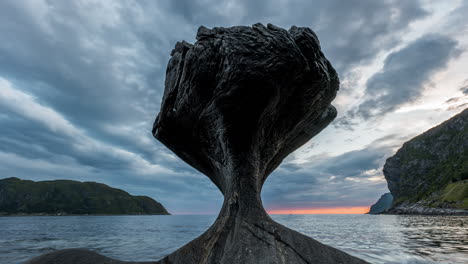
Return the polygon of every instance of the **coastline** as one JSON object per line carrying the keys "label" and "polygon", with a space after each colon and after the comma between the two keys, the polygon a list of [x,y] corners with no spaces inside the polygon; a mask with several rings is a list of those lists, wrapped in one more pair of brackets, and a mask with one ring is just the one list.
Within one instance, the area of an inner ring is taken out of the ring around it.
{"label": "coastline", "polygon": [[422,206],[415,204],[411,205],[400,205],[396,207],[390,209],[379,214],[392,215],[422,215],[427,216],[431,215],[436,216],[468,216],[468,210],[448,208],[434,208]]}
{"label": "coastline", "polygon": [[25,213],[9,214],[2,212],[0,212],[0,217],[18,217],[39,216],[144,216],[165,215],[172,215],[170,214],[74,214],[58,213],[54,214],[46,213]]}

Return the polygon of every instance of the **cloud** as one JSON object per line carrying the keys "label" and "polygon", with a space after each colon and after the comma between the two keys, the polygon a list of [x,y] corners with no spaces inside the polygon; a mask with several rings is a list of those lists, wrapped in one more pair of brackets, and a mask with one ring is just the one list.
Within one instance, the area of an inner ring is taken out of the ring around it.
{"label": "cloud", "polygon": [[[363,2],[359,0],[347,1],[321,1],[318,3],[314,1],[304,1],[312,13],[308,13],[300,12],[301,4],[297,4],[297,14],[313,17],[316,21],[314,27],[321,41],[325,53],[343,78],[343,75],[352,70],[354,66],[361,65],[373,59],[381,52],[395,46],[401,41],[400,37],[404,30],[408,29],[409,24],[425,17],[429,14],[421,5],[418,1],[367,1]],[[295,20],[292,16],[288,20]]]}
{"label": "cloud", "polygon": [[374,75],[367,81],[365,93],[367,99],[363,102],[351,116],[356,115],[365,119],[368,119],[379,116],[380,117],[395,110],[400,106],[407,103],[412,102],[419,98],[424,90],[425,85],[429,82],[433,74],[439,70],[444,69],[450,60],[458,56],[460,52],[457,46],[457,42],[451,38],[446,36],[434,34],[430,34],[422,37],[416,40],[405,47],[388,55],[384,63],[383,69]]}
{"label": "cloud", "polygon": [[71,137],[80,136],[80,131],[76,130],[64,117],[55,111],[35,102],[34,97],[18,90],[14,89],[9,81],[0,77],[0,105],[9,109],[16,113],[45,126],[53,132],[59,132]]}
{"label": "cloud", "polygon": [[311,27],[318,35],[325,53],[339,73],[343,75],[349,71],[355,66],[372,60],[379,52],[394,46],[401,41],[400,36],[408,27],[413,22],[423,18],[430,14],[421,5],[420,1],[412,1],[396,0],[392,1],[352,0],[345,1],[335,0],[309,1],[305,0],[291,0],[287,1],[275,0],[264,0],[252,1],[248,0],[232,1],[199,1],[176,0],[171,2],[169,10],[185,19],[189,24],[202,25],[209,27],[217,26],[250,25],[258,22],[270,23],[287,28],[294,25]]}
{"label": "cloud", "polygon": [[468,95],[468,79],[466,80],[465,80],[462,86],[461,88],[460,86],[460,90],[464,95]]}
{"label": "cloud", "polygon": [[392,154],[396,146],[400,144],[401,139],[396,135],[389,135],[375,141],[363,148],[331,157],[324,154],[304,164],[284,164],[270,175],[263,189],[262,196],[266,207],[271,210],[276,209],[295,209],[325,207],[356,206],[368,206],[385,191],[387,186],[382,173],[382,168],[386,158]]}
{"label": "cloud", "polygon": [[[175,213],[217,212],[222,202],[221,194],[208,179],[183,162],[151,136],[152,123],[159,108],[164,87],[165,70],[173,45],[180,40],[194,41],[196,30],[201,24],[208,27],[219,26],[250,25],[258,22],[271,23],[286,28],[295,25],[311,27],[318,35],[324,52],[338,71],[344,83],[356,68],[369,63],[396,46],[405,44],[403,37],[413,23],[431,16],[419,1],[391,0],[387,1],[357,0],[344,1],[336,0],[309,1],[305,0],[239,1],[194,0],[128,1],[99,0],[73,1],[47,0],[24,1],[5,0],[0,2],[0,114],[0,177],[16,176],[38,180],[64,178],[104,182],[131,192],[155,197]],[[351,205],[360,204],[370,195],[374,200],[385,187],[383,182],[368,180],[380,164],[378,160],[384,153],[384,147],[375,146],[343,154],[338,157],[322,156],[301,165],[286,163],[274,173],[265,188],[265,202],[271,205],[274,201],[283,206],[297,206],[307,204],[308,198],[330,204],[345,203]],[[340,198],[344,189],[356,195],[351,199]],[[355,91],[349,85],[342,88],[351,94]],[[349,126],[354,126],[357,120],[349,120]],[[353,73],[356,79],[362,78],[360,74]]]}
{"label": "cloud", "polygon": [[[12,164],[0,161],[0,177],[14,176],[39,179],[64,178],[104,182],[137,194],[145,194],[156,198],[165,204],[171,212],[215,212],[222,200],[217,189],[208,179],[180,160],[151,136],[151,127],[159,107],[164,84],[165,68],[172,48],[176,41],[186,38],[194,38],[197,26],[189,23],[169,12],[170,1],[140,1],[133,3],[118,1],[15,1],[0,2],[0,34],[4,37],[0,45],[1,107],[0,122],[0,151],[9,156]],[[64,163],[70,167],[70,171],[52,169],[55,163]],[[44,166],[30,167],[38,162]]]}
{"label": "cloud", "polygon": [[[70,123],[66,118],[56,111],[37,102],[36,98],[17,89],[7,80],[0,78],[0,109],[9,114],[1,119],[3,125],[0,129],[0,141],[1,145],[0,156],[0,175],[7,177],[12,176],[37,180],[65,178],[86,181],[98,181],[110,184],[115,183],[130,186],[130,190],[141,189],[129,183],[138,183],[144,186],[150,183],[154,185],[153,190],[157,190],[157,194],[151,193],[167,204],[172,205],[174,201],[167,201],[174,189],[180,191],[179,196],[184,197],[184,192],[189,193],[198,192],[201,187],[213,193],[199,192],[204,197],[212,197],[217,195],[203,177],[187,166],[169,166],[172,162],[158,163],[146,159],[140,155],[117,146],[98,141],[83,130]],[[195,200],[186,204],[200,203]]]}
{"label": "cloud", "polygon": [[119,168],[123,163],[125,167],[129,167],[143,174],[148,173],[160,173],[169,174],[174,172],[157,164],[153,164],[142,158],[137,154],[121,148],[98,141],[93,138],[88,136],[86,132],[74,126],[59,113],[52,109],[37,103],[35,98],[12,87],[11,83],[0,77],[0,106],[17,114],[30,122],[35,122],[35,124],[31,124],[31,128],[40,128],[40,126],[46,127],[51,133],[67,142],[63,147],[68,149],[68,155],[75,158],[79,162],[84,165],[92,166],[98,163],[101,168],[106,168],[108,161],[112,161],[108,169],[114,169]]}

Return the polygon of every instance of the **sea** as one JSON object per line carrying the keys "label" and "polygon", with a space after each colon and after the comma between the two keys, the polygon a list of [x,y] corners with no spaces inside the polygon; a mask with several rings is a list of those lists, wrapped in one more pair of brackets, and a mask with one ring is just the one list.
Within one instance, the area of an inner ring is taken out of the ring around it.
{"label": "sea", "polygon": [[[87,248],[109,257],[129,261],[153,261],[164,257],[203,233],[214,221],[217,216],[203,215],[172,215],[168,216],[36,216],[0,217],[0,264],[19,264],[35,256],[60,249],[71,248]],[[402,264],[439,263],[468,263],[468,217],[456,216],[416,216],[394,215],[271,215],[274,220],[290,228],[312,237],[321,242],[340,249],[350,254],[372,263]]]}

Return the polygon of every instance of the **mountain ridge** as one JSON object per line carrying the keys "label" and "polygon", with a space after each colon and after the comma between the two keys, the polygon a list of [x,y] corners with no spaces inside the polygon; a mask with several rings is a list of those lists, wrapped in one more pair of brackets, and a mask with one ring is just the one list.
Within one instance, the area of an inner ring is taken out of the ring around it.
{"label": "mountain ridge", "polygon": [[162,204],[147,196],[134,196],[120,189],[114,188],[104,184],[95,182],[82,182],[71,180],[58,180],[40,181],[24,180],[14,177],[0,179],[0,215],[154,215],[165,215],[169,214]]}

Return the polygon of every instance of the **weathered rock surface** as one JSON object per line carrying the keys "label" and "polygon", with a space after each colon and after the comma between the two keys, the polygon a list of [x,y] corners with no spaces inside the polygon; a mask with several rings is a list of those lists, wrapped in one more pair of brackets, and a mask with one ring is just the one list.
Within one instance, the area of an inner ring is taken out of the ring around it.
{"label": "weathered rock surface", "polygon": [[336,117],[336,109],[330,105],[339,87],[338,76],[321,51],[317,37],[310,29],[293,27],[289,31],[269,25],[256,24],[250,27],[216,28],[211,30],[201,27],[197,35],[197,42],[193,45],[183,42],[176,45],[167,69],[166,86],[161,110],[156,120],[153,131],[154,136],[185,161],[209,177],[218,187],[225,197],[222,210],[214,225],[203,235],[162,260],[161,263],[362,263],[364,262],[336,249],[329,247],[274,222],[263,209],[260,197],[260,191],[267,177],[281,162],[286,156],[309,140],[329,124]]}
{"label": "weathered rock surface", "polygon": [[388,187],[394,197],[394,203],[388,213],[405,214],[464,214],[468,212],[468,108],[461,113],[405,143],[397,153],[386,161],[383,172],[388,183]]}
{"label": "weathered rock surface", "polygon": [[283,263],[367,263],[274,222],[263,209],[260,196],[261,189],[268,176],[282,161],[286,156],[316,135],[336,117],[336,109],[330,105],[340,85],[337,74],[322,52],[316,35],[308,28],[292,27],[289,31],[270,25],[255,24],[251,27],[214,28],[210,30],[202,27],[198,30],[197,42],[192,45],[185,42],[177,43],[167,68],[164,96],[159,114],[154,124],[153,135],[186,162],[210,178],[224,195],[223,207],[216,221],[204,234],[156,263],[173,264],[202,263],[206,264]]}
{"label": "weathered rock surface", "polygon": [[378,214],[382,213],[391,208],[393,201],[393,197],[391,193],[386,193],[382,195],[377,202],[370,207],[370,212],[369,210],[368,214]]}

